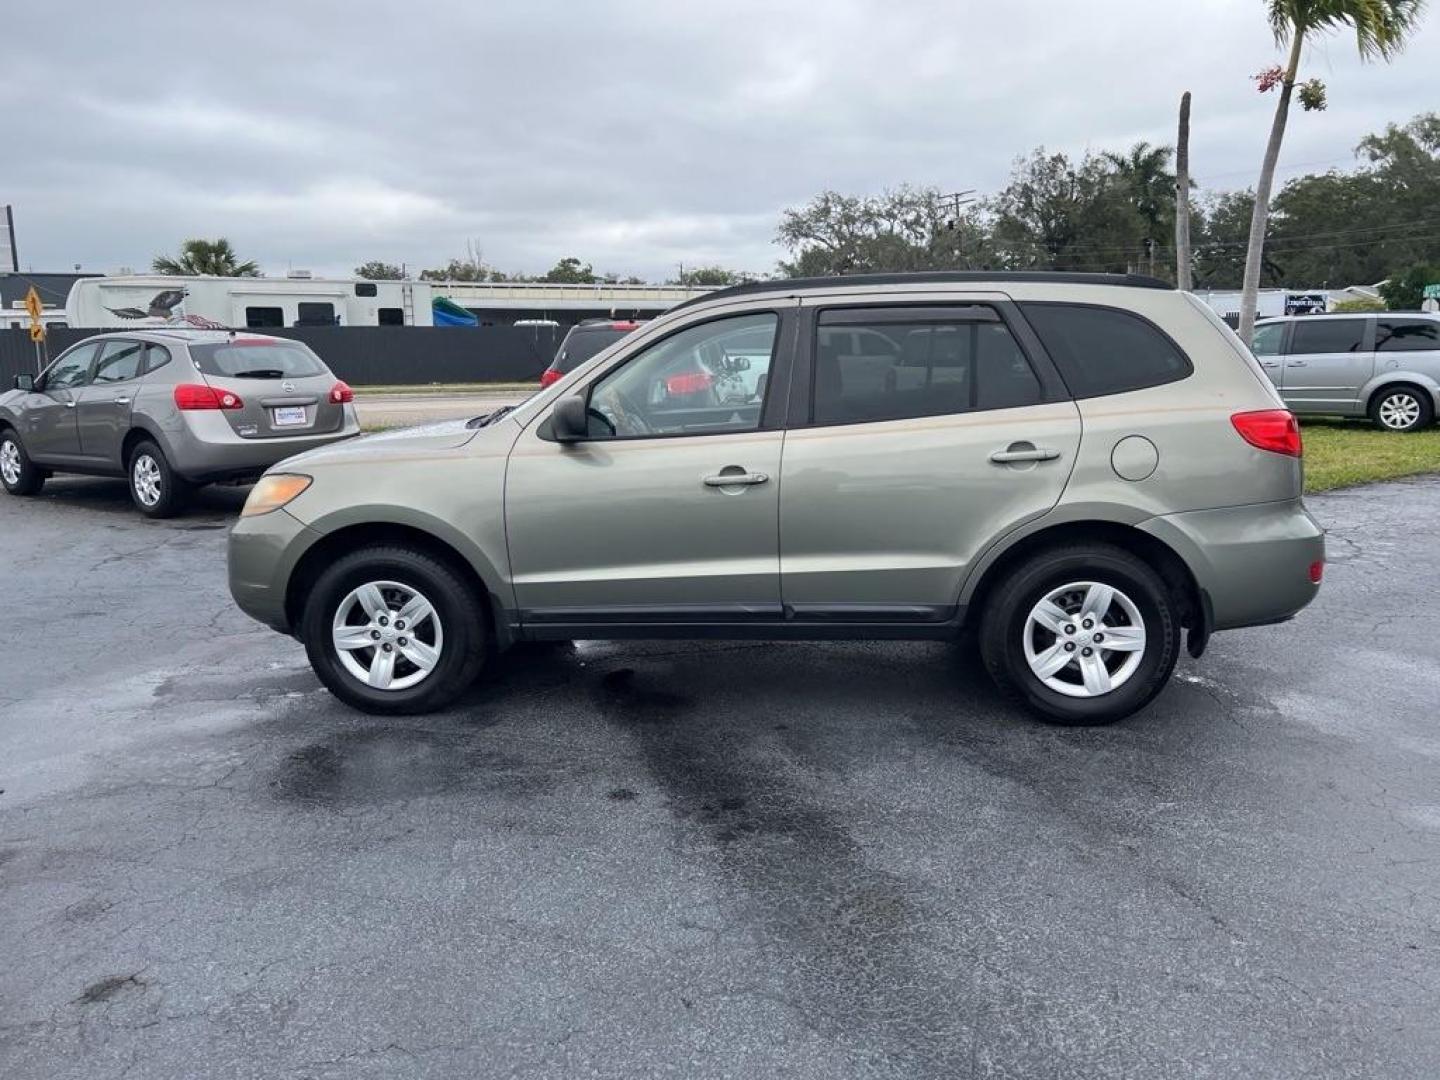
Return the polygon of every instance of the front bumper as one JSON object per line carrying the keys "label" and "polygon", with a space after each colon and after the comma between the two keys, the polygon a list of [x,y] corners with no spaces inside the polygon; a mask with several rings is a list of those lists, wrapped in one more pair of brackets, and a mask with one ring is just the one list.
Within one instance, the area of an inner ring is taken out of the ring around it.
{"label": "front bumper", "polygon": [[247,615],[283,633],[292,632],[286,608],[286,592],[293,571],[300,558],[323,535],[305,525],[282,508],[261,515],[240,518],[229,534],[227,555],[230,592],[237,604]]}
{"label": "front bumper", "polygon": [[1311,566],[1325,558],[1324,532],[1299,499],[1165,515],[1141,523],[1138,527],[1169,545],[1187,562],[1213,611],[1213,629],[1221,630],[1281,621],[1292,616],[1313,600],[1320,588],[1310,577]]}
{"label": "front bumper", "polygon": [[236,434],[223,414],[217,410],[183,413],[183,422],[177,429],[167,432],[171,465],[186,479],[199,482],[257,477],[267,469],[290,457],[357,436],[361,433],[353,406],[345,405],[344,420],[337,432],[270,438],[243,438]]}

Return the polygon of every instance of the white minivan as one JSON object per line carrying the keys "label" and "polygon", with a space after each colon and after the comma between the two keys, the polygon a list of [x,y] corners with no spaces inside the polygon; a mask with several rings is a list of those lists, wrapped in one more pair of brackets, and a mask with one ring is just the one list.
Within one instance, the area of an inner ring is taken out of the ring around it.
{"label": "white minivan", "polygon": [[1440,402],[1440,315],[1417,313],[1297,315],[1265,320],[1256,327],[1252,350],[1290,408],[1297,413],[1370,417],[1382,430],[1404,432],[1426,429],[1434,422]]}

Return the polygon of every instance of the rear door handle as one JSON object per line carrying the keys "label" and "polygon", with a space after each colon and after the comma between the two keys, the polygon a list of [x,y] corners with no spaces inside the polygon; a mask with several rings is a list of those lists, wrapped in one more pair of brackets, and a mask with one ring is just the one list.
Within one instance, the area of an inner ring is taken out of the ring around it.
{"label": "rear door handle", "polygon": [[68,400],[64,402],[65,408],[75,408],[77,404],[74,400]]}
{"label": "rear door handle", "polygon": [[990,461],[999,464],[1004,464],[1020,462],[1035,462],[1053,460],[1060,457],[1060,451],[1051,448],[1031,446],[1027,444],[1014,444],[1009,448],[991,453],[989,457]]}
{"label": "rear door handle", "polygon": [[114,403],[119,404],[129,404],[131,400],[129,396],[118,396],[113,399]]}
{"label": "rear door handle", "polygon": [[757,472],[744,472],[736,471],[717,474],[704,477],[702,482],[705,486],[714,487],[726,487],[738,485],[756,485],[766,483],[769,479],[768,474]]}
{"label": "rear door handle", "polygon": [[1308,366],[1307,362],[1302,360],[1292,360],[1287,362],[1288,366],[1299,368]]}

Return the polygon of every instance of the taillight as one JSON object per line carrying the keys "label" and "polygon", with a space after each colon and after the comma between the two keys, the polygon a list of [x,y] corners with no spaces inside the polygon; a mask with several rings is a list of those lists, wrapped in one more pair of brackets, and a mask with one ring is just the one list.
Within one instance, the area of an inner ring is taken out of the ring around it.
{"label": "taillight", "polygon": [[542,374],[540,382],[542,389],[551,385],[560,380],[564,376],[561,372],[552,368],[545,370]]}
{"label": "taillight", "polygon": [[1320,584],[1323,578],[1324,564],[1324,560],[1316,560],[1310,564],[1309,571],[1309,579],[1314,584]]}
{"label": "taillight", "polygon": [[329,401],[333,404],[343,404],[353,402],[354,398],[353,390],[343,381],[337,381],[329,392]]}
{"label": "taillight", "polygon": [[667,378],[665,383],[667,394],[671,396],[680,396],[704,392],[713,386],[713,377],[707,372],[694,372],[674,375]]}
{"label": "taillight", "polygon": [[179,384],[174,387],[173,396],[177,408],[186,411],[209,410],[236,410],[243,409],[245,403],[236,394],[201,384]]}
{"label": "taillight", "polygon": [[1299,458],[1303,452],[1301,433],[1295,416],[1287,410],[1276,409],[1243,412],[1232,415],[1231,420],[1235,429],[1246,442],[1259,449]]}

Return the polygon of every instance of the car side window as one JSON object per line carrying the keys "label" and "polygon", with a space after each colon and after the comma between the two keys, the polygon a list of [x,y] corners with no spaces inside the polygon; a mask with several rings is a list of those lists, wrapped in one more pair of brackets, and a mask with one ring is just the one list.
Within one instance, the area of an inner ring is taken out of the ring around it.
{"label": "car side window", "polygon": [[1377,321],[1376,340],[1376,350],[1382,352],[1440,351],[1440,320],[1411,320],[1382,318]]}
{"label": "car side window", "polygon": [[146,347],[143,371],[148,374],[166,365],[171,359],[169,350],[164,346],[150,342]]}
{"label": "car side window", "polygon": [[589,439],[653,437],[753,431],[759,428],[779,322],[778,316],[770,311],[716,319],[688,327],[640,351],[594,384],[589,393]]}
{"label": "car side window", "polygon": [[929,307],[910,312],[900,306],[883,309],[828,309],[820,313],[816,331],[812,422],[823,425],[893,420],[1032,405],[1042,401],[1042,387],[1017,341],[992,309],[967,306],[949,313]]}
{"label": "car side window", "polygon": [[1252,352],[1257,356],[1273,356],[1279,353],[1285,327],[1285,323],[1271,323],[1260,326],[1255,329],[1252,344]]}
{"label": "car side window", "polygon": [[1085,398],[1126,392],[1165,384],[1189,377],[1194,372],[1190,360],[1169,337],[1146,319],[1116,308],[1077,304],[1040,302],[1019,305],[1075,398]]}
{"label": "car side window", "polygon": [[1290,355],[1349,352],[1360,352],[1364,345],[1365,319],[1300,318],[1295,321],[1288,351]]}
{"label": "car side window", "polygon": [[42,388],[46,391],[73,389],[86,385],[89,381],[90,368],[98,347],[98,343],[87,343],[79,346],[63,356],[46,372]]}
{"label": "car side window", "polygon": [[143,342],[117,340],[104,342],[94,373],[92,381],[97,384],[121,382],[135,378],[140,374],[144,348]]}

